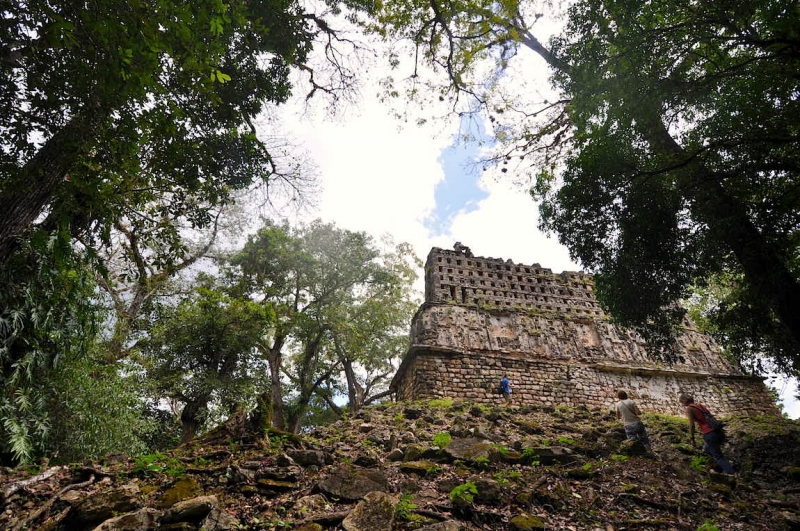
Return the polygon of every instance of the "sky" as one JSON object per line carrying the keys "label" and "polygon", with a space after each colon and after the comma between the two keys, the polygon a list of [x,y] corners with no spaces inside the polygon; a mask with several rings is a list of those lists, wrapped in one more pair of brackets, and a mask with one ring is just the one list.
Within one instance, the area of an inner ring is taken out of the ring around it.
{"label": "sky", "polygon": [[[315,167],[320,186],[315,207],[300,214],[289,214],[290,221],[307,221],[318,218],[349,230],[366,232],[377,238],[389,234],[397,242],[409,242],[423,261],[432,247],[451,248],[457,241],[471,248],[475,256],[511,259],[516,263],[539,264],[556,272],[581,270],[580,266],[571,260],[565,247],[538,230],[538,211],[524,184],[494,168],[484,172],[475,162],[481,153],[479,146],[459,141],[466,126],[453,117],[449,122],[429,121],[419,127],[412,118],[408,123],[396,119],[384,102],[379,101],[378,74],[366,74],[360,97],[345,111],[335,116],[307,106],[301,98],[282,108],[279,115],[285,129]],[[513,75],[525,77],[539,85],[547,84],[544,65],[529,57],[510,71]],[[787,412],[793,418],[800,418],[800,404],[793,398],[797,393],[797,382],[774,381],[770,383],[780,391]],[[472,124],[471,133],[486,136],[481,126]],[[434,115],[435,109],[416,109],[424,114]]]}

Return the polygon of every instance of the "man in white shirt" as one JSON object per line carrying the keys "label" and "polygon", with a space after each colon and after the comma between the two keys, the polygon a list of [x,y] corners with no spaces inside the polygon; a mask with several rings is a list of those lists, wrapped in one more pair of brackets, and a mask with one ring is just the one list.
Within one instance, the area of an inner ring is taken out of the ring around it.
{"label": "man in white shirt", "polygon": [[638,440],[648,451],[652,451],[646,429],[639,416],[641,412],[633,401],[629,399],[626,391],[618,391],[619,402],[615,404],[616,418],[622,419],[627,439],[631,439]]}

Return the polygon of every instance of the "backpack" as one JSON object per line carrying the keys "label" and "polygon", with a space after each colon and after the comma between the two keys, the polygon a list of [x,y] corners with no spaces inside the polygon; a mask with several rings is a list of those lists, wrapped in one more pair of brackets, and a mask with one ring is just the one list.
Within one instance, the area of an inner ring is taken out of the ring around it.
{"label": "backpack", "polygon": [[724,428],[724,423],[712,415],[708,409],[703,406],[700,407],[696,406],[692,406],[703,414],[705,422],[713,431],[719,432],[723,432]]}

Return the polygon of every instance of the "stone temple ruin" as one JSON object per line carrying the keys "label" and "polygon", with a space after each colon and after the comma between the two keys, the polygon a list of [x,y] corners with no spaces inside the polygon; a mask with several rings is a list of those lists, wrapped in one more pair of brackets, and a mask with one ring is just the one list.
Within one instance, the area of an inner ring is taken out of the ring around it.
{"label": "stone temple ruin", "polygon": [[719,414],[779,412],[761,378],[749,376],[723,359],[717,344],[687,320],[679,342],[679,361],[668,366],[649,355],[639,334],[611,323],[593,295],[593,276],[578,272],[555,274],[537,264],[524,265],[498,259],[473,256],[469,249],[457,242],[454,250],[431,249],[425,267],[425,301],[412,320],[410,348],[390,386],[399,399],[457,398],[498,405],[503,400],[494,391],[504,374],[511,380],[514,400],[517,404],[610,407],[616,400],[616,392],[622,388],[646,411],[680,414],[679,394],[687,392]]}

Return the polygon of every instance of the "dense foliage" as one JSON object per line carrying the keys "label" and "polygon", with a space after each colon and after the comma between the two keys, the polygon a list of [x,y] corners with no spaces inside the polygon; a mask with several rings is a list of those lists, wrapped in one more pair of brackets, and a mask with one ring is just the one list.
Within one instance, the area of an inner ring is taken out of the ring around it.
{"label": "dense foliage", "polygon": [[293,229],[287,226],[268,224],[248,240],[241,252],[232,257],[233,275],[240,278],[241,292],[259,301],[278,317],[267,327],[258,347],[269,362],[274,424],[280,428],[299,429],[315,397],[324,400],[330,408],[339,411],[334,399],[339,392],[348,394],[351,409],[356,410],[385,390],[394,371],[391,361],[403,354],[408,332],[408,324],[415,308],[411,290],[419,262],[406,244],[382,251],[366,233],[343,230],[317,221],[309,225]]}
{"label": "dense foliage", "polygon": [[[285,102],[292,92],[292,72],[302,72],[311,90],[337,98],[355,81],[337,46],[352,48],[351,42],[335,39],[335,30],[325,19],[338,11],[338,3],[319,3],[312,12],[295,0],[173,2],[169,0],[102,2],[88,6],[69,0],[4,3],[0,20],[0,281],[0,449],[17,460],[27,460],[46,446],[51,423],[46,404],[54,404],[54,389],[47,386],[47,374],[63,356],[85,354],[96,347],[94,361],[112,365],[129,354],[137,319],[173,276],[196,260],[205,249],[190,249],[185,231],[214,231],[221,212],[235,199],[235,193],[257,185],[300,198],[307,194],[308,177],[296,163],[284,162],[253,121],[267,107]],[[323,38],[330,68],[325,76],[309,56],[315,42]],[[98,324],[115,326],[110,345],[98,334]],[[111,300],[115,314],[108,317],[98,285]],[[370,2],[345,2],[350,9],[371,9]]]}

